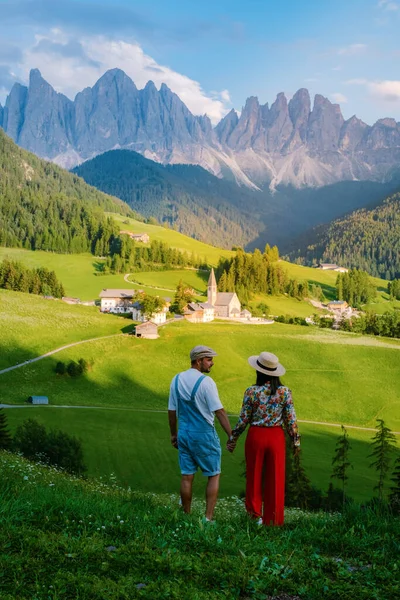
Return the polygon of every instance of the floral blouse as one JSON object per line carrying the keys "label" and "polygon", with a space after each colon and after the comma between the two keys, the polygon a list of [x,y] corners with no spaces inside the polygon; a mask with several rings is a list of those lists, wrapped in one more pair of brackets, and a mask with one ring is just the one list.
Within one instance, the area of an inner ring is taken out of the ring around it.
{"label": "floral blouse", "polygon": [[294,446],[300,446],[300,436],[298,430],[296,415],[292,399],[292,395],[290,389],[284,386],[279,387],[273,397],[271,393],[270,383],[263,386],[251,386],[245,390],[242,407],[238,421],[232,432],[232,439],[236,441],[248,424],[254,426],[263,427],[284,426],[287,432],[291,438]]}

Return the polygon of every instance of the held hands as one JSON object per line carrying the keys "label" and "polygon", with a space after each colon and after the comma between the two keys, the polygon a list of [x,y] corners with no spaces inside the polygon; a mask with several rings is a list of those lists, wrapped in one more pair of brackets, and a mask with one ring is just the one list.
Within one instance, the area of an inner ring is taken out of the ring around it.
{"label": "held hands", "polygon": [[178,444],[177,435],[171,435],[171,442],[172,446],[176,449],[178,449]]}
{"label": "held hands", "polygon": [[236,440],[232,440],[231,438],[228,438],[228,440],[226,444],[226,449],[232,454],[236,447]]}

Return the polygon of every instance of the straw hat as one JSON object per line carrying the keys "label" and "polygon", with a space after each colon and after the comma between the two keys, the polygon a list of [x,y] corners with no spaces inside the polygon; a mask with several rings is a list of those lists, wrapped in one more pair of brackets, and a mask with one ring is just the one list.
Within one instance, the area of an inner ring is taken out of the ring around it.
{"label": "straw hat", "polygon": [[265,374],[278,377],[284,375],[286,371],[284,367],[280,364],[277,356],[269,352],[262,352],[257,356],[250,356],[248,359],[250,366],[256,370]]}

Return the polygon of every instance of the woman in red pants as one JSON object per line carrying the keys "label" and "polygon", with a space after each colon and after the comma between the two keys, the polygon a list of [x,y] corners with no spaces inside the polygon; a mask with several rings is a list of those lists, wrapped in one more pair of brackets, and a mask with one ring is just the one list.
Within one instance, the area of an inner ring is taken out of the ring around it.
{"label": "woman in red pants", "polygon": [[[238,438],[248,425],[250,425],[245,445],[246,467],[246,510],[253,518],[257,518],[265,525],[282,525],[284,521],[285,467],[285,445],[284,426],[292,440],[294,452],[298,452],[300,443],[296,417],[290,390],[282,384],[279,378],[285,373],[285,368],[280,364],[277,356],[268,352],[263,352],[258,356],[252,356],[247,360],[257,373],[256,384],[246,389],[239,419],[227,444],[228,451],[233,452]],[[266,480],[262,480],[264,471]]]}

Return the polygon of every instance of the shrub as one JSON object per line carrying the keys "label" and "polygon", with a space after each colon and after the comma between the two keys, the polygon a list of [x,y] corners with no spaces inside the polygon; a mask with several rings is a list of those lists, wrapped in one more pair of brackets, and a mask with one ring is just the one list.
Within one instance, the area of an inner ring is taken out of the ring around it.
{"label": "shrub", "polygon": [[69,473],[81,475],[87,470],[83,458],[83,453],[81,441],[77,438],[59,430],[47,432],[44,426],[34,419],[27,419],[17,428],[13,445],[15,449],[20,451],[27,459],[40,459],[49,464],[55,466],[65,469]]}
{"label": "shrub", "polygon": [[55,372],[60,375],[65,375],[65,374],[67,370],[65,363],[61,361],[58,361],[55,368]]}

